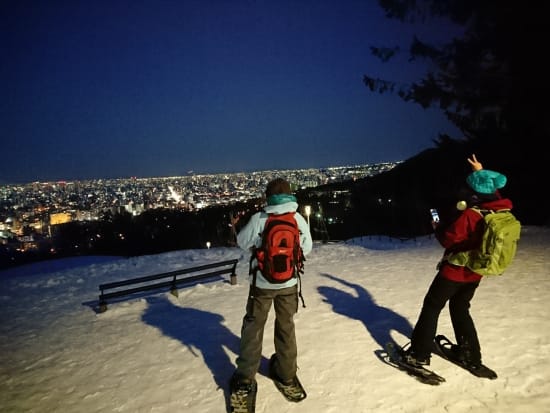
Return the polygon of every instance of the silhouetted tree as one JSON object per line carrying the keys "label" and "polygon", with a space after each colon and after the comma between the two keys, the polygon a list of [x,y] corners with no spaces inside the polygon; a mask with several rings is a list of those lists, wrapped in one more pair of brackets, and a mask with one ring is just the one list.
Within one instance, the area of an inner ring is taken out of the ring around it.
{"label": "silhouetted tree", "polygon": [[[409,85],[365,75],[364,83],[373,92],[396,93],[404,100],[426,107],[439,107],[464,135],[459,137],[440,136],[435,142],[438,148],[446,149],[453,146],[451,140],[457,140],[464,144],[464,149],[475,151],[486,166],[506,173],[509,177],[508,192],[525,223],[542,224],[549,222],[549,213],[540,206],[538,176],[549,176],[544,165],[547,156],[541,145],[550,137],[550,123],[546,120],[547,106],[545,102],[550,91],[547,80],[549,64],[543,54],[547,48],[548,28],[543,2],[524,3],[507,0],[418,0],[380,0],[379,4],[385,10],[387,17],[407,21],[435,18],[443,18],[464,28],[462,35],[441,46],[434,46],[430,41],[414,37],[408,50],[410,59],[427,59],[431,64],[424,77]],[[400,49],[392,45],[381,47],[371,47],[372,53],[384,61],[389,61]],[[443,151],[439,155],[455,157],[454,153]]]}

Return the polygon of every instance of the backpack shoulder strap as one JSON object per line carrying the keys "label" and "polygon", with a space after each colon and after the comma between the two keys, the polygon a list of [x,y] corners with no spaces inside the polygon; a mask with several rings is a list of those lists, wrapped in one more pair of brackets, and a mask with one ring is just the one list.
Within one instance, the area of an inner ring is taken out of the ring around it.
{"label": "backpack shoulder strap", "polygon": [[487,215],[488,214],[493,213],[496,211],[489,209],[485,209],[481,208],[478,206],[472,206],[470,209],[478,213],[483,216]]}
{"label": "backpack shoulder strap", "polygon": [[485,216],[489,214],[502,213],[511,212],[511,210],[510,208],[506,208],[497,210],[489,209],[483,209],[477,206],[475,206],[471,207],[471,209],[479,213],[483,216]]}

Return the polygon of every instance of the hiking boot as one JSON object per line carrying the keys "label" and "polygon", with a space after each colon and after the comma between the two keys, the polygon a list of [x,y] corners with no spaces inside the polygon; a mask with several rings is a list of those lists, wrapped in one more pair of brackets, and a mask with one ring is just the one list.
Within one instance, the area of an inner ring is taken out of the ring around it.
{"label": "hiking boot", "polygon": [[425,358],[419,357],[418,357],[410,348],[403,352],[403,361],[408,364],[412,366],[422,368],[420,367],[429,366],[430,364],[430,358],[429,356]]}
{"label": "hiking boot", "polygon": [[455,344],[452,344],[450,348],[452,356],[469,370],[474,370],[479,368],[483,366],[481,362],[480,357],[474,357],[471,351],[468,346],[463,346]]}
{"label": "hiking boot", "polygon": [[272,355],[269,362],[269,376],[273,379],[286,386],[292,386],[294,381],[293,378],[286,380],[281,379],[279,375],[277,374],[275,370],[276,354],[272,354]]}
{"label": "hiking boot", "polygon": [[230,382],[230,386],[231,392],[241,392],[248,393],[254,391],[257,385],[254,379],[247,378],[235,373],[231,378]]}
{"label": "hiking boot", "polygon": [[481,360],[472,359],[470,351],[463,351],[460,346],[456,345],[451,346],[451,350],[456,356],[459,363],[465,368],[477,377],[493,379],[497,379],[497,374],[492,370],[483,364],[482,364]]}

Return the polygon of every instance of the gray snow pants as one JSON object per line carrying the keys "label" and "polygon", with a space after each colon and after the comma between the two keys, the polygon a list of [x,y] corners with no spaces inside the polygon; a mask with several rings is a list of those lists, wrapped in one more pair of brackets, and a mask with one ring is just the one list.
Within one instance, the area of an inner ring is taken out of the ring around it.
{"label": "gray snow pants", "polygon": [[281,379],[288,380],[295,377],[297,369],[297,347],[295,333],[295,327],[293,318],[298,308],[298,286],[280,289],[262,289],[251,286],[241,331],[240,354],[237,359],[237,375],[253,379],[259,368],[262,355],[262,346],[264,329],[272,303],[273,302],[275,311],[274,334],[274,346],[277,357],[276,372]]}

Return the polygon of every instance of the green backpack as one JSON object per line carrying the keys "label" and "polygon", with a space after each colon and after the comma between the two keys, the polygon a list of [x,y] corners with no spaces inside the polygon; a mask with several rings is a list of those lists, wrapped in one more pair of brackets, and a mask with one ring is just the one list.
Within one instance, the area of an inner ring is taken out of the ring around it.
{"label": "green backpack", "polygon": [[486,276],[489,275],[502,275],[505,270],[512,261],[516,253],[517,248],[517,244],[520,238],[521,224],[512,213],[509,209],[496,211],[490,210],[485,210],[475,207],[471,208],[483,216],[485,227],[480,248],[478,249],[453,253],[445,259],[450,263],[461,266],[465,266],[476,273]]}

